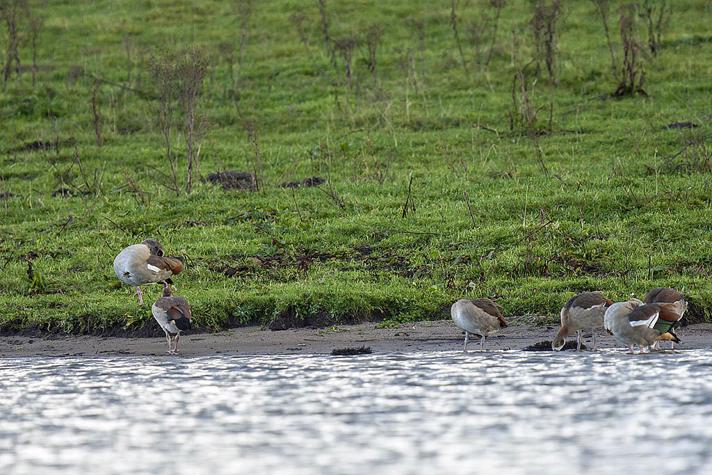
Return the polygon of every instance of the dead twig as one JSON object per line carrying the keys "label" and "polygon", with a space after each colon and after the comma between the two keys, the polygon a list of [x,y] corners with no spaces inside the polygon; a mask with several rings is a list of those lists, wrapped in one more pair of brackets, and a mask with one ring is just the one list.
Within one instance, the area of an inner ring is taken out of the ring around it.
{"label": "dead twig", "polygon": [[451,28],[453,32],[454,37],[461,61],[462,66],[466,76],[469,76],[469,73],[465,57],[463,50],[462,43],[460,39],[459,28],[459,20],[457,14],[457,10],[458,0],[451,0],[450,23]]}
{"label": "dead twig", "polygon": [[100,88],[100,82],[95,79],[92,91],[91,101],[92,121],[93,125],[95,134],[96,144],[99,148],[103,145],[102,130],[102,123],[101,116],[99,110],[98,96]]}
{"label": "dead twig", "polygon": [[70,224],[74,221],[74,217],[73,215],[69,215],[66,220],[61,226],[57,233],[56,232],[56,236],[60,236],[65,230],[69,224]]}
{"label": "dead twig", "polygon": [[465,201],[467,206],[468,212],[472,222],[473,226],[476,226],[476,221],[470,201],[468,193],[465,190],[463,193]]}
{"label": "dead twig", "polygon": [[406,218],[409,211],[415,214],[416,208],[412,198],[412,194],[413,174],[414,173],[410,172],[409,177],[408,189],[406,198],[405,202],[403,206],[402,214],[402,218]]}

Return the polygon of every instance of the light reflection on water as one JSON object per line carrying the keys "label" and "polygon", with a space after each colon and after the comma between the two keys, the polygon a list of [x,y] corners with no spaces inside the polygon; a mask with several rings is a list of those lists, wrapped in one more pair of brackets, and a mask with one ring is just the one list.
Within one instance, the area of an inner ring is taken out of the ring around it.
{"label": "light reflection on water", "polygon": [[369,471],[376,473],[565,473],[658,473],[712,473],[712,365],[708,349],[675,354],[631,355],[609,352],[594,354],[501,352],[483,354],[446,352],[339,357],[319,356],[274,356],[178,358],[21,358],[0,360],[0,474],[72,473],[209,473],[215,474],[300,473],[359,474]]}

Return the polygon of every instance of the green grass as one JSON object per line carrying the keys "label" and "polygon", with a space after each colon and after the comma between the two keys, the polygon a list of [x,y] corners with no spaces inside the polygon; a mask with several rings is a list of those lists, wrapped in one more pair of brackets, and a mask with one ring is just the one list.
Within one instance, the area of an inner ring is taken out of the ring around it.
{"label": "green grass", "polygon": [[[701,0],[676,2],[659,56],[642,53],[648,96],[615,100],[607,96],[616,89],[603,30],[590,1],[569,2],[559,28],[558,87],[529,75],[530,95],[539,113],[538,129],[547,127],[552,106],[552,132],[535,138],[509,127],[512,77],[532,58],[529,2],[507,2],[490,65],[477,65],[463,25],[491,11],[472,1],[458,13],[470,73],[464,74],[450,25],[449,2],[395,0],[388,2],[327,2],[333,38],[363,34],[371,24],[384,26],[375,77],[367,69],[363,47],[354,52],[352,90],[346,84],[342,59],[334,69],[321,37],[317,2],[255,1],[241,67],[236,66],[241,107],[257,131],[263,163],[260,191],[225,191],[201,180],[190,195],[177,196],[163,184],[167,166],[155,122],[156,103],[106,83],[99,91],[105,145],[95,146],[90,105],[93,75],[121,84],[128,83],[124,37],[132,43],[132,88],[153,91],[147,66],[153,52],[196,44],[211,52],[211,66],[199,103],[209,125],[201,148],[203,176],[218,170],[253,171],[254,151],[235,109],[227,67],[217,51],[220,43],[240,44],[240,21],[227,1],[136,1],[50,3],[42,12],[46,23],[40,39],[38,82],[33,89],[29,73],[12,78],[0,96],[0,191],[13,195],[0,200],[0,330],[120,334],[153,329],[149,307],[139,308],[131,289],[118,283],[111,262],[121,248],[149,237],[159,238],[168,254],[186,257],[188,269],[176,279],[178,293],[190,299],[198,326],[212,330],[250,323],[329,325],[368,320],[392,322],[441,317],[447,305],[463,295],[496,297],[507,315],[536,314],[553,319],[572,292],[599,288],[616,300],[664,284],[684,290],[697,315],[712,319],[712,170],[710,166],[712,38],[708,35],[712,6]],[[284,189],[279,184],[312,176],[328,178],[331,184],[316,188]],[[289,16],[302,11],[308,44],[302,44]],[[22,151],[27,143],[61,140],[57,149]],[[401,217],[412,172],[415,211]],[[29,280],[25,255],[34,251],[33,269],[42,279]],[[696,129],[665,129],[666,123],[694,121]],[[61,187],[92,195],[52,196]],[[157,286],[145,288],[148,302],[161,295]],[[130,190],[128,176],[143,190],[143,200]],[[24,65],[31,64],[29,47],[21,45]],[[413,25],[420,22],[426,34],[422,44]],[[612,16],[611,31],[617,33],[617,5]],[[82,171],[74,164],[76,152],[81,156]]]}

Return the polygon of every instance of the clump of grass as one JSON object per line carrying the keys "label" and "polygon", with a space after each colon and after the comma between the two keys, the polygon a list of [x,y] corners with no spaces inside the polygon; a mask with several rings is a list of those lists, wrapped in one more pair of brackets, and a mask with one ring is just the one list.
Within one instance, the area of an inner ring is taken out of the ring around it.
{"label": "clump of grass", "polygon": [[248,120],[244,124],[248,139],[253,151],[253,162],[252,185],[252,189],[259,192],[260,186],[260,181],[263,174],[263,164],[259,138],[257,129],[254,122]]}
{"label": "clump of grass", "polygon": [[[467,38],[474,53],[474,62],[487,67],[490,63],[494,53],[500,24],[501,14],[506,5],[506,0],[490,0],[485,3],[492,11],[490,15],[485,8],[481,7],[477,9],[479,14],[474,18],[466,23]],[[483,50],[487,53],[483,55]]]}
{"label": "clump of grass", "polygon": [[167,52],[153,58],[151,72],[158,96],[157,120],[163,141],[166,159],[169,166],[169,186],[176,194],[180,194],[182,188],[180,184],[177,169],[178,158],[175,152],[174,135],[177,129],[182,133],[186,147],[186,175],[184,188],[186,193],[191,193],[195,174],[199,174],[200,164],[200,140],[205,132],[205,122],[198,113],[198,101],[208,67],[207,54],[201,49],[194,46],[177,52]]}
{"label": "clump of grass", "polygon": [[349,90],[353,89],[353,71],[352,67],[353,51],[358,45],[358,39],[353,36],[347,36],[342,38],[338,38],[333,41],[334,49],[340,54],[344,64],[344,72]]}
{"label": "clump of grass", "polygon": [[663,160],[662,171],[669,173],[679,173],[689,175],[697,173],[708,174],[712,177],[712,145],[707,143],[704,135],[695,133],[682,135],[682,146],[679,151],[668,157]]}
{"label": "clump of grass", "polygon": [[666,0],[645,0],[642,5],[640,15],[646,22],[648,34],[648,46],[650,53],[656,56],[662,47],[662,40],[663,34],[669,25],[671,16],[672,6],[668,4]]}
{"label": "clump of grass", "polygon": [[250,33],[251,21],[254,10],[253,0],[235,0],[235,6],[236,16],[238,17],[239,25],[238,64],[242,67],[245,58],[246,50]]}
{"label": "clump of grass", "polygon": [[319,0],[317,1],[320,17],[320,25],[324,47],[329,55],[331,63],[335,69],[337,65],[336,60],[336,52],[332,40],[330,31],[331,27],[330,17],[328,12],[326,0]]}
{"label": "clump of grass", "polygon": [[29,282],[28,289],[28,293],[31,294],[44,293],[47,289],[47,285],[44,276],[34,268],[33,261],[39,256],[33,252],[29,252],[25,257],[27,265],[27,278]]}
{"label": "clump of grass", "polygon": [[506,5],[506,0],[490,0],[489,5],[495,10],[494,15],[494,19],[492,23],[492,30],[490,43],[487,55],[484,63],[486,67],[490,63],[497,39],[497,35],[499,27],[501,15],[502,11]]}
{"label": "clump of grass", "polygon": [[467,63],[463,49],[462,42],[460,36],[460,20],[457,12],[458,4],[458,0],[451,0],[450,9],[450,25],[454,39],[460,58],[461,65],[466,76],[469,75],[469,72]]}
{"label": "clump of grass", "polygon": [[553,117],[553,102],[549,105],[549,119],[546,126],[540,124],[539,115],[539,110],[535,105],[531,93],[531,86],[527,78],[524,70],[520,70],[513,76],[511,91],[511,109],[509,113],[509,123],[511,131],[518,131],[530,137],[535,137],[551,131]]}
{"label": "clump of grass", "polygon": [[3,89],[5,89],[13,70],[18,77],[21,73],[21,64],[19,50],[20,39],[18,29],[18,13],[23,6],[26,6],[24,1],[18,0],[9,0],[0,3],[0,17],[5,23],[7,30],[7,45],[3,70]]}
{"label": "clump of grass", "polygon": [[613,94],[615,97],[640,95],[647,96],[646,92],[643,88],[645,78],[640,57],[640,44],[637,38],[636,31],[636,22],[637,4],[626,4],[621,7],[621,12],[619,24],[621,40],[623,51],[623,61],[619,86]]}
{"label": "clump of grass", "polygon": [[552,0],[550,4],[543,0],[536,0],[534,3],[534,9],[531,23],[536,51],[537,77],[539,74],[540,66],[540,62],[544,60],[550,84],[558,84],[557,64],[558,44],[558,24],[560,20],[561,5],[559,0]]}
{"label": "clump of grass", "polygon": [[290,15],[289,19],[291,23],[294,27],[297,32],[300,42],[306,47],[310,45],[309,38],[307,32],[306,21],[307,17],[302,11],[296,12]]}
{"label": "clump of grass", "polygon": [[371,25],[367,30],[365,36],[365,42],[367,47],[368,55],[367,64],[370,72],[375,78],[377,67],[377,52],[383,36],[383,28],[379,25]]}
{"label": "clump of grass", "polygon": [[597,12],[602,22],[611,60],[611,72],[616,75],[618,71],[618,64],[615,53],[615,49],[612,40],[609,27],[610,11],[610,5],[608,0],[590,0],[594,3]]}

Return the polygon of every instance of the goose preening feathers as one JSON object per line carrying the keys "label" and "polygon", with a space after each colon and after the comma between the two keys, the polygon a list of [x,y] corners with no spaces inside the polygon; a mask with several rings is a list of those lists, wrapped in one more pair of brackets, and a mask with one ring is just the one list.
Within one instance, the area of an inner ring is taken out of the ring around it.
{"label": "goose preening feathers", "polygon": [[143,305],[143,298],[140,286],[144,284],[166,282],[174,275],[178,274],[184,269],[181,261],[174,257],[164,257],[163,249],[158,241],[152,239],[148,239],[139,244],[132,245],[123,249],[116,257],[114,261],[114,269],[117,276],[123,283],[136,287],[139,303]]}
{"label": "goose preening feathers", "polygon": [[[681,292],[669,287],[662,287],[660,288],[655,288],[649,291],[644,298],[645,304],[665,303],[669,304],[667,311],[662,313],[659,317],[654,327],[657,330],[664,333],[668,332],[674,335],[674,329],[678,327],[683,316],[689,305]],[[674,349],[675,340],[671,340],[671,349]],[[658,343],[653,344],[656,348]]]}
{"label": "goose preening feathers", "polygon": [[460,299],[451,306],[451,316],[456,326],[465,331],[464,350],[466,352],[470,332],[480,337],[480,350],[482,350],[486,337],[495,332],[507,326],[505,319],[498,305],[488,298],[482,298],[473,300]]}
{"label": "goose preening feathers", "polygon": [[640,351],[651,346],[658,341],[669,341],[680,342],[675,334],[667,331],[662,331],[655,328],[658,320],[669,318],[674,311],[674,304],[666,303],[646,304],[637,299],[632,299],[625,302],[617,302],[610,306],[604,314],[604,326],[615,338],[618,342],[630,348],[631,353],[634,346],[638,346]]}

